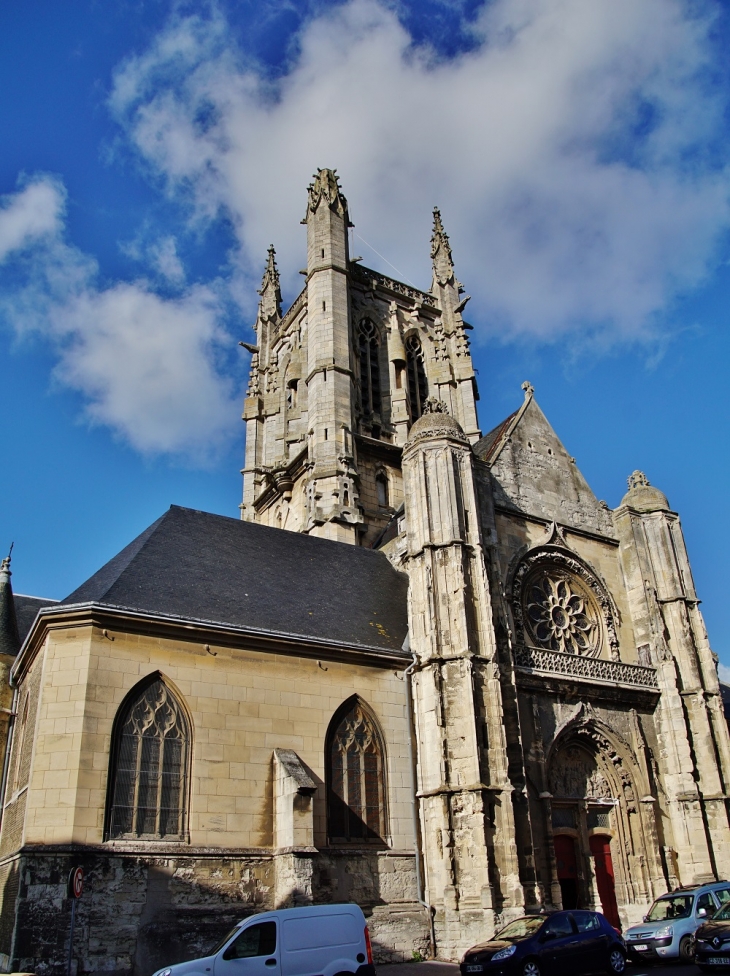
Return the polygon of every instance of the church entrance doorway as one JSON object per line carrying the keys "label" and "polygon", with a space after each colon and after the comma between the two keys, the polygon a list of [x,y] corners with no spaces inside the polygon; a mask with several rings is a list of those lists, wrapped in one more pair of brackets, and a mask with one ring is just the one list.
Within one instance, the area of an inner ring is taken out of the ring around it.
{"label": "church entrance doorway", "polygon": [[558,878],[561,891],[562,904],[564,909],[578,909],[578,889],[577,862],[575,842],[572,836],[564,835],[556,835],[554,839],[554,844]]}
{"label": "church entrance doorway", "polygon": [[590,837],[590,851],[593,858],[596,881],[603,914],[613,926],[620,929],[620,922],[616,897],[614,872],[610,846],[610,836],[593,833]]}

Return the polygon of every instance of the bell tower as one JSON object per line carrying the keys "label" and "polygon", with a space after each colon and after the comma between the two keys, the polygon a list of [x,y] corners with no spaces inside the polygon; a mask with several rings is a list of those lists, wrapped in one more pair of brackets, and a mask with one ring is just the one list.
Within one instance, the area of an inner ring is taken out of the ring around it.
{"label": "bell tower", "polygon": [[308,188],[306,213],[307,255],[304,287],[287,311],[282,313],[280,283],[273,247],[269,251],[261,287],[255,344],[241,343],[251,354],[250,378],[243,416],[247,426],[242,518],[339,541],[370,546],[376,543],[404,500],[401,456],[411,427],[419,419],[430,395],[444,401],[472,444],[480,437],[476,413],[476,385],[463,311],[468,299],[456,277],[449,240],[436,209],[431,243],[432,285],[427,292],[361,265],[361,258],[349,255],[350,212],[335,170],[319,169]]}

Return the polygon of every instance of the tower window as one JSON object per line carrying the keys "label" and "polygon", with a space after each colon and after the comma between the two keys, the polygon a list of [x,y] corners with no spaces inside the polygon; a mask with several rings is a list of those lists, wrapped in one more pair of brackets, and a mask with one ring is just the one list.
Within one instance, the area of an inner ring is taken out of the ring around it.
{"label": "tower window", "polygon": [[389,503],[388,480],[385,472],[379,471],[375,478],[377,498],[379,507],[388,507]]}
{"label": "tower window", "polygon": [[409,335],[406,341],[409,404],[411,420],[413,422],[421,416],[428,393],[428,388],[423,359],[423,353],[420,341],[417,335]]}
{"label": "tower window", "polygon": [[298,380],[293,379],[288,381],[287,386],[286,401],[288,409],[296,409],[297,404]]}
{"label": "tower window", "polygon": [[374,718],[358,696],[354,696],[341,706],[332,719],[327,738],[326,755],[328,833],[330,841],[382,841],[386,833],[384,754],[382,736]]}
{"label": "tower window", "polygon": [[183,837],[187,788],[190,736],[188,723],[181,705],[161,677],[157,676],[136,686],[122,705],[117,717],[113,739],[113,765],[110,788],[111,805],[108,822],[108,837],[113,838],[179,838]]}
{"label": "tower window", "polygon": [[369,319],[365,319],[360,323],[359,330],[360,391],[360,401],[363,415],[369,418],[375,413],[381,413],[381,396],[378,335],[374,325]]}

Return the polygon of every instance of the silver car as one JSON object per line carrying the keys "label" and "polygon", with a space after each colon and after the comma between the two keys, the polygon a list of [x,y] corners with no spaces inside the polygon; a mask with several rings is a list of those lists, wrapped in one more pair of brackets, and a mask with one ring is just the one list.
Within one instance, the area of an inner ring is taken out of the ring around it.
{"label": "silver car", "polygon": [[629,928],[624,936],[631,961],[648,960],[678,960],[690,963],[694,957],[694,933],[702,922],[713,915],[720,907],[730,900],[730,883],[724,881],[697,886],[680,888],[657,899],[644,919],[643,923]]}

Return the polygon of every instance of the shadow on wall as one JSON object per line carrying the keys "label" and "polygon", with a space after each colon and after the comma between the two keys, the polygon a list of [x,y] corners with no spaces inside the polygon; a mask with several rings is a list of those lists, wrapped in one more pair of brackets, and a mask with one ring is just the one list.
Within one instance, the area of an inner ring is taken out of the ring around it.
{"label": "shadow on wall", "polygon": [[[415,951],[425,958],[429,953],[428,921],[415,900],[414,858],[382,851],[323,851],[303,857],[311,880],[308,888],[293,887],[276,897],[276,859],[272,852],[257,852],[233,857],[168,855],[143,858],[130,853],[77,851],[67,847],[62,853],[24,851],[5,879],[6,910],[0,917],[1,951],[6,955],[5,971],[35,972],[40,976],[66,976],[71,903],[66,894],[66,882],[72,866],[83,866],[86,886],[77,906],[72,975],[93,974],[108,976],[148,976],[164,966],[204,956],[238,921],[254,913],[274,908],[276,904],[351,902],[359,903],[369,920],[376,962],[411,960]],[[11,948],[14,914],[16,918],[14,944]],[[16,901],[13,878],[19,879]],[[306,897],[313,888],[314,898]]]}

